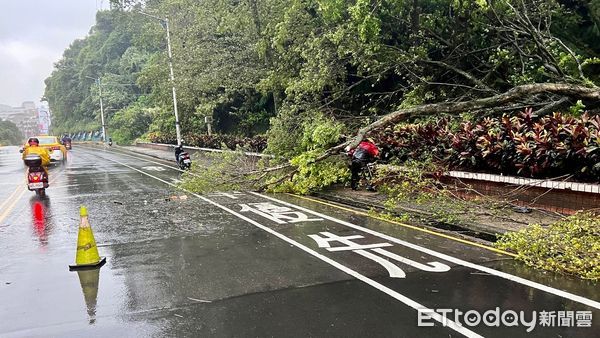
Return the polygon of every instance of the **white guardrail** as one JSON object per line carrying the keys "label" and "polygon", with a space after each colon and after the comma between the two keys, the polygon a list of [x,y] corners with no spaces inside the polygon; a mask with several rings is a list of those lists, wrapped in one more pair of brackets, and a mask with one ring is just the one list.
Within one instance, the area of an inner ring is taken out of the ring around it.
{"label": "white guardrail", "polygon": [[[171,144],[154,143],[144,142],[136,142],[135,146],[139,146],[154,149],[166,150],[170,151],[174,149],[175,145]],[[236,152],[232,150],[228,150],[207,148],[184,146],[183,149],[193,152],[215,152],[219,153],[228,152]],[[274,156],[260,153],[252,152],[244,152],[244,154],[248,156],[259,157],[263,157],[274,158]]]}
{"label": "white guardrail", "polygon": [[449,171],[448,175],[455,178],[495,182],[509,184],[544,188],[562,190],[567,190],[590,193],[595,193],[600,194],[600,184],[584,183],[544,179],[536,179],[490,174],[465,172],[461,171]]}

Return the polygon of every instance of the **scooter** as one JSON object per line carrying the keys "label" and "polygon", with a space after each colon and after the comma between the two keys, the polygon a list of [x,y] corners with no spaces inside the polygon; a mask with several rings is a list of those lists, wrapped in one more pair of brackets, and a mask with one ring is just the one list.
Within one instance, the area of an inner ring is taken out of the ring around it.
{"label": "scooter", "polygon": [[112,138],[109,138],[108,143],[109,146],[112,146],[113,143]]}
{"label": "scooter", "polygon": [[183,147],[176,147],[175,150],[176,157],[179,168],[184,170],[192,168],[191,167],[191,162],[192,164],[191,158],[189,153],[183,150]]}
{"label": "scooter", "polygon": [[36,195],[40,197],[45,196],[45,189],[49,187],[48,176],[46,172],[42,166],[42,160],[40,156],[35,154],[31,154],[24,157],[25,164],[28,168],[27,173],[27,186],[29,191],[35,191]]}

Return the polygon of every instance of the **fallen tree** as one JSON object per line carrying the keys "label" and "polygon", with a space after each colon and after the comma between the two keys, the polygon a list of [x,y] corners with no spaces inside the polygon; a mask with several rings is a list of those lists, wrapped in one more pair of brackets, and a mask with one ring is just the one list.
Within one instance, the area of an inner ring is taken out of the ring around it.
{"label": "fallen tree", "polygon": [[[330,148],[315,157],[312,163],[317,163],[341,152],[347,147],[354,148],[370,133],[412,118],[438,114],[457,114],[508,105],[514,105],[525,98],[542,94],[551,94],[557,96],[556,102],[563,102],[568,99],[577,100],[584,100],[590,102],[600,102],[600,88],[564,83],[538,83],[518,86],[511,89],[507,92],[483,98],[460,102],[448,102],[428,104],[397,110],[381,117],[374,122],[358,130],[355,136],[344,142]],[[261,174],[261,177],[276,172],[285,172],[283,176],[259,186],[259,190],[264,190],[275,184],[279,184],[284,181],[293,177],[299,170],[289,161],[286,163],[243,174],[242,176]]]}
{"label": "fallen tree", "polygon": [[[299,191],[304,192],[336,182],[334,177],[343,177],[340,170],[344,168],[343,160],[334,157],[344,152],[344,148],[357,146],[369,134],[404,121],[416,118],[439,114],[454,115],[471,112],[485,112],[489,110],[503,111],[501,107],[508,107],[506,111],[521,111],[523,106],[532,105],[532,98],[543,101],[548,106],[555,102],[582,100],[591,103],[600,102],[600,88],[564,83],[539,83],[517,86],[501,94],[460,102],[446,102],[421,105],[397,110],[380,117],[375,121],[361,128],[349,139],[332,147],[309,150],[289,159],[277,158],[265,159],[263,164],[254,163],[250,165],[241,151],[237,157],[233,155],[221,159],[221,169],[216,172],[200,169],[192,179],[202,178],[195,184],[188,185],[187,188],[198,187],[209,188],[213,190],[237,188],[235,189],[280,190],[288,190],[276,188],[287,185],[288,189],[295,184],[301,185],[306,183],[301,177],[308,179],[313,176],[314,180],[324,182],[311,182],[315,185],[308,184],[309,188],[301,187]],[[215,158],[210,161],[213,167],[220,160]],[[550,104],[545,96],[549,95],[554,99]],[[332,171],[332,176],[325,172]],[[520,107],[512,110],[511,107]]]}
{"label": "fallen tree", "polygon": [[[593,113],[600,108],[600,93],[596,67],[600,67],[600,61],[592,51],[583,50],[574,44],[565,25],[569,22],[560,3],[553,0],[504,0],[493,2],[410,2],[398,7],[376,6],[367,12],[393,24],[379,27],[371,36],[363,36],[361,41],[329,38],[355,35],[357,31],[364,31],[363,21],[356,26],[339,25],[311,26],[316,39],[302,40],[295,50],[319,51],[315,54],[292,55],[289,47],[280,56],[287,60],[306,59],[296,75],[288,73],[290,67],[274,69],[273,74],[287,74],[288,88],[277,88],[276,116],[272,118],[268,135],[268,150],[279,158],[246,172],[232,164],[236,173],[226,178],[252,183],[249,189],[292,188],[304,185],[316,190],[338,174],[339,182],[343,182],[343,157],[338,157],[346,147],[354,147],[369,134],[407,120],[441,114],[457,116],[463,112],[479,118],[512,114],[531,108],[539,115],[585,106]],[[327,138],[337,128],[318,128],[329,121],[333,124],[342,124],[348,138],[341,142],[339,136]],[[387,16],[400,8],[405,13],[412,13],[408,22]],[[448,22],[440,22],[437,18],[450,18]],[[290,16],[295,20],[302,20],[303,16]]]}
{"label": "fallen tree", "polygon": [[461,102],[446,102],[433,104],[429,104],[398,110],[383,116],[376,121],[360,129],[353,139],[337,146],[331,149],[331,151],[338,151],[349,145],[354,148],[364,137],[367,133],[399,122],[413,117],[430,115],[435,114],[457,114],[487,108],[502,106],[517,102],[524,97],[542,94],[554,94],[562,97],[557,101],[561,100],[565,97],[591,101],[600,101],[600,88],[562,83],[539,83],[517,86],[504,93],[484,98]]}
{"label": "fallen tree", "polygon": [[[564,100],[564,98],[581,99],[592,101],[600,101],[600,88],[596,87],[588,87],[577,85],[558,83],[543,83],[518,86],[504,93],[484,98],[461,102],[447,102],[423,105],[397,110],[381,117],[374,122],[360,129],[352,139],[328,149],[319,159],[323,159],[331,155],[339,152],[348,146],[352,147],[356,147],[365,136],[370,132],[390,126],[411,118],[436,114],[455,114],[464,113],[477,110],[507,105],[515,103],[527,96],[547,93],[563,96],[556,102]],[[280,165],[278,169],[283,169]]]}

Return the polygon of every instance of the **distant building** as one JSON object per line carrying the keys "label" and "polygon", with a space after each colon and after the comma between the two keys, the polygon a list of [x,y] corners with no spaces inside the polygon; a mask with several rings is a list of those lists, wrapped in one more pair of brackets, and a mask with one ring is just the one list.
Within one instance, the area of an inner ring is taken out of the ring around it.
{"label": "distant building", "polygon": [[39,133],[38,109],[33,101],[26,101],[19,107],[13,107],[6,105],[0,104],[0,119],[10,121],[16,124],[24,137],[28,137],[33,136]]}

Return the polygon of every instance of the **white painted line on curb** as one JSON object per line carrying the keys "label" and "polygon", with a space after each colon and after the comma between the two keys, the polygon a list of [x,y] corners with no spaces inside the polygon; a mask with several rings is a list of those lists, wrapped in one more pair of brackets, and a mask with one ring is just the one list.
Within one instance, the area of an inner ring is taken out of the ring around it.
{"label": "white painted line on curb", "polygon": [[[257,222],[207,198],[184,189],[180,189],[193,195],[198,198],[207,202],[271,234],[296,247],[342,271],[371,286],[418,311],[423,311],[428,314],[431,318],[463,335],[467,337],[484,337],[452,321],[436,312],[393,290],[353,270],[283,235]],[[176,185],[131,166],[118,161],[108,159],[111,161],[126,167],[171,186],[178,188]]]}
{"label": "white painted line on curb", "polygon": [[370,229],[347,222],[300,206],[254,192],[250,193],[264,198],[279,203],[310,213],[314,215],[346,226],[387,240],[413,249],[450,262],[477,270],[521,284],[577,302],[600,310],[600,302],[596,301],[564,291],[557,289],[513,275],[496,270],[460,259],[411,243],[378,232]]}

